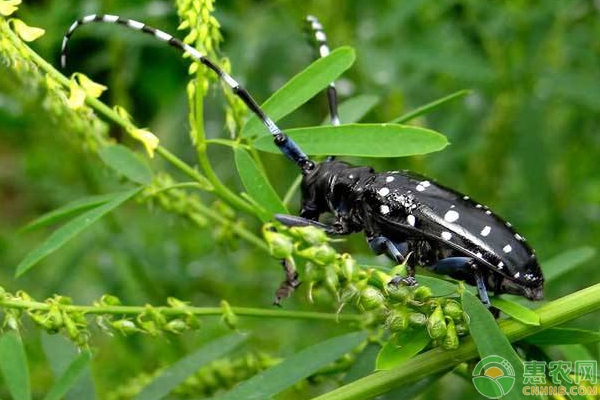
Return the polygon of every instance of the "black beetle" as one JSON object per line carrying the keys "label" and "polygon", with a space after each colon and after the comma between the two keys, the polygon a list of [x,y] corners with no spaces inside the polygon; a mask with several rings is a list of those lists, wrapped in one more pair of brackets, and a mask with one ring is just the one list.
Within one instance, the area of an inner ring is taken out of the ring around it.
{"label": "black beetle", "polygon": [[[246,90],[229,75],[195,49],[167,33],[140,22],[113,15],[87,15],[74,22],[66,33],[62,43],[61,64],[65,66],[67,43],[74,31],[81,25],[96,22],[116,23],[151,35],[186,53],[212,70],[230,87],[261,120],[274,137],[274,142],[285,155],[299,166],[302,172],[302,206],[300,216],[276,215],[277,219],[285,224],[294,226],[313,225],[321,227],[331,234],[343,235],[364,230],[371,248],[378,254],[385,253],[397,263],[407,262],[409,276],[393,278],[391,284],[415,285],[414,265],[422,265],[437,273],[444,274],[477,286],[481,300],[489,307],[487,290],[520,295],[532,300],[541,299],[543,294],[543,275],[534,253],[523,237],[514,231],[510,224],[467,196],[409,171],[397,171],[377,173],[370,167],[358,167],[336,160],[332,157],[321,163],[314,162],[268,117]],[[322,57],[329,52],[321,24],[313,17],[308,18],[319,47],[319,52]],[[328,90],[332,123],[338,124],[335,87],[332,82]],[[332,213],[336,220],[331,226],[317,221],[322,213]],[[298,284],[296,271],[286,271],[289,283],[294,287]]]}

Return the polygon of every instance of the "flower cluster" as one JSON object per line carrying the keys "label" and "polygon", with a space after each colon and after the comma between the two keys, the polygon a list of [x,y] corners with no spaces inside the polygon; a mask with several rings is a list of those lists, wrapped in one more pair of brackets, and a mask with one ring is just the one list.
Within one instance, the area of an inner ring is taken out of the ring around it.
{"label": "flower cluster", "polygon": [[87,347],[90,336],[90,325],[86,315],[96,315],[95,323],[101,329],[110,334],[119,333],[125,335],[136,333],[143,333],[153,336],[169,333],[178,334],[188,330],[200,328],[200,322],[198,318],[189,308],[188,304],[174,298],[169,298],[167,307],[153,307],[149,305],[142,307],[124,307],[118,298],[106,294],[92,306],[75,306],[69,297],[56,295],[41,302],[34,300],[27,292],[19,291],[14,294],[9,293],[0,287],[0,309],[4,315],[4,320],[0,325],[3,329],[20,330],[22,314],[26,313],[36,325],[51,334],[62,333],[80,347]]}
{"label": "flower cluster", "polygon": [[466,334],[468,330],[466,320],[460,302],[452,298],[434,297],[431,289],[426,286],[411,287],[403,285],[390,284],[394,275],[406,276],[406,265],[398,265],[388,273],[379,269],[362,267],[348,254],[338,254],[330,244],[331,240],[321,229],[312,226],[302,227],[289,227],[267,224],[263,229],[263,234],[274,257],[286,260],[287,265],[296,266],[296,259],[302,259],[304,263],[304,273],[301,277],[308,289],[308,299],[313,302],[316,293],[328,292],[338,304],[339,312],[345,304],[354,305],[359,311],[373,313],[372,322],[382,324],[393,334],[416,329],[426,329],[434,344],[449,349],[457,348],[459,341],[458,337]]}

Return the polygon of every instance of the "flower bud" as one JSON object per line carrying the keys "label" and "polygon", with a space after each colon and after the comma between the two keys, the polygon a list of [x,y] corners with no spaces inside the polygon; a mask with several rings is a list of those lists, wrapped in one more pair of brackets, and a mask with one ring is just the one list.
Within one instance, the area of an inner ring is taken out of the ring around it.
{"label": "flower bud", "polygon": [[446,336],[446,324],[444,315],[442,311],[442,307],[438,305],[433,312],[427,319],[427,328],[429,335],[432,339],[438,339],[442,338]]}
{"label": "flower bud", "polygon": [[352,300],[357,296],[359,295],[359,291],[357,287],[355,285],[351,284],[347,284],[344,288],[341,293],[341,300],[344,304]]}
{"label": "flower bud", "polygon": [[291,256],[294,246],[292,240],[288,237],[280,233],[264,229],[263,232],[264,237],[269,247],[270,252],[274,257],[279,258],[285,258]]}
{"label": "flower bud", "polygon": [[369,279],[369,284],[385,292],[387,291],[388,284],[391,279],[389,275],[382,271],[378,270],[372,270]]}
{"label": "flower bud", "polygon": [[329,239],[326,233],[321,229],[314,226],[306,226],[304,227],[294,227],[290,228],[290,233],[296,237],[298,237],[312,245],[319,245],[327,243]]}
{"label": "flower bud", "polygon": [[447,324],[446,334],[442,342],[442,347],[445,349],[450,350],[458,348],[459,344],[459,340],[456,331],[454,322],[450,319]]}
{"label": "flower bud", "polygon": [[388,297],[392,300],[398,302],[404,302],[412,298],[412,293],[410,289],[406,286],[402,285],[388,285],[387,287]]}
{"label": "flower bud", "polygon": [[454,300],[448,299],[444,305],[443,307],[443,311],[445,315],[451,318],[456,321],[461,320],[463,316],[463,311],[460,304],[456,301]]}
{"label": "flower bud", "polygon": [[119,298],[115,296],[106,294],[101,297],[100,302],[102,305],[109,306],[117,306],[121,305],[121,302]]}
{"label": "flower bud", "polygon": [[432,295],[432,291],[429,287],[425,286],[419,286],[414,290],[413,295],[415,300],[418,301],[424,302],[430,299]]}
{"label": "flower bud", "polygon": [[187,329],[187,325],[183,320],[179,319],[176,319],[169,321],[164,327],[165,330],[176,334],[179,334],[183,332]]}
{"label": "flower bud", "polygon": [[341,257],[340,267],[341,269],[341,274],[346,280],[351,282],[357,277],[359,270],[358,264],[355,259],[345,252]]}
{"label": "flower bud", "polygon": [[455,328],[456,332],[459,336],[463,336],[468,334],[469,330],[467,324],[466,324],[463,322],[458,322],[456,323],[455,324]]}
{"label": "flower bud", "polygon": [[223,312],[222,317],[222,321],[231,329],[235,330],[237,327],[239,320],[239,318],[235,314],[232,309],[228,302],[224,300],[223,299],[220,303]]}
{"label": "flower bud", "polygon": [[309,282],[321,282],[324,278],[325,280],[325,274],[322,268],[319,266],[309,261],[305,263],[305,279]]}
{"label": "flower bud", "polygon": [[391,269],[390,274],[393,276],[401,276],[403,277],[408,275],[407,269],[405,264],[401,264],[397,265]]}
{"label": "flower bud", "polygon": [[333,263],[337,255],[336,251],[332,247],[325,244],[321,245],[312,247],[299,251],[298,250],[298,255],[320,264],[325,265]]}
{"label": "flower bud", "polygon": [[139,331],[134,322],[130,320],[124,319],[120,319],[122,320],[118,320],[109,322],[112,327],[123,334],[127,335],[128,334],[134,333]]}
{"label": "flower bud", "polygon": [[394,333],[406,330],[409,325],[409,315],[406,309],[402,309],[400,310],[392,310],[390,311],[386,320],[386,326],[390,331]]}
{"label": "flower bud", "polygon": [[335,298],[339,301],[339,289],[340,285],[338,275],[338,267],[335,265],[329,265],[325,267],[325,278],[324,282],[326,287]]}
{"label": "flower bud", "polygon": [[424,314],[416,312],[413,312],[409,313],[409,324],[413,326],[422,326],[426,325],[427,321],[427,317]]}
{"label": "flower bud", "polygon": [[361,291],[359,304],[367,311],[376,309],[380,307],[384,304],[385,299],[381,291],[371,286],[367,286],[366,288]]}

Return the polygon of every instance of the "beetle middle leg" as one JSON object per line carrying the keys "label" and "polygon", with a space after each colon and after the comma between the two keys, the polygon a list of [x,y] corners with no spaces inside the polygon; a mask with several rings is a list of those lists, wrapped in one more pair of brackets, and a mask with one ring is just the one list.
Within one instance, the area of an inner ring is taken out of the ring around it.
{"label": "beetle middle leg", "polygon": [[439,274],[452,276],[454,274],[461,273],[473,275],[480,299],[487,308],[490,308],[491,306],[485,283],[485,278],[477,266],[476,262],[473,258],[467,257],[449,257],[439,261],[435,264],[426,268],[433,272]]}
{"label": "beetle middle leg", "polygon": [[[397,243],[383,236],[377,236],[373,237],[369,237],[367,240],[370,247],[375,254],[385,254],[398,264],[404,263],[407,259],[409,251],[408,250],[408,244],[405,242],[399,242]],[[414,286],[418,284],[415,276],[415,270],[414,265],[407,263],[407,277],[394,277],[390,282],[390,284],[398,284],[403,283],[409,286]]]}

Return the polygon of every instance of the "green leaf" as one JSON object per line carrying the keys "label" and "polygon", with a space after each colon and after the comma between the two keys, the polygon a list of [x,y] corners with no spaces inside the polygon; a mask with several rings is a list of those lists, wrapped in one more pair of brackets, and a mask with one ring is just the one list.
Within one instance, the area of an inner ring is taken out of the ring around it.
{"label": "green leaf", "polygon": [[467,95],[472,91],[469,90],[461,90],[444,97],[426,104],[414,110],[394,119],[389,123],[399,123],[399,124],[407,122],[420,116],[426,114],[455,99],[457,99]]}
{"label": "green leaf", "polygon": [[[379,102],[380,98],[374,95],[359,95],[342,102],[338,107],[338,115],[341,122],[345,124],[358,122]],[[328,125],[331,123],[329,115],[323,121],[322,125]]]}
{"label": "green leaf", "polygon": [[124,176],[134,182],[146,185],[150,184],[152,179],[152,173],[149,167],[130,149],[120,144],[114,144],[101,148],[98,153],[103,162],[118,173]]}
{"label": "green leaf", "polygon": [[[267,100],[261,107],[272,120],[276,122],[299,107],[325,88],[351,66],[355,59],[355,51],[349,47],[342,47],[333,51],[326,57],[318,59],[290,80]],[[268,135],[269,131],[254,114],[248,121],[242,132],[242,136]]]}
{"label": "green leaf", "polygon": [[537,326],[540,325],[539,315],[535,311],[528,308],[516,302],[510,300],[496,297],[492,299],[492,305],[508,315],[513,318],[519,321],[529,325],[533,325]]}
{"label": "green leaf", "polygon": [[[425,128],[394,124],[348,124],[337,126],[325,126],[291,129],[286,132],[299,146],[306,153],[312,155],[337,155],[371,157],[401,157],[428,153],[441,150],[448,145],[447,139],[439,133]],[[257,149],[273,153],[280,153],[280,151],[274,144],[271,136],[263,136],[255,139],[254,144]]]}
{"label": "green leaf", "polygon": [[236,400],[240,399],[249,400],[255,399],[260,400],[268,399],[314,373],[324,366],[334,361],[356,347],[367,338],[366,332],[354,332],[348,334],[329,339],[314,345],[288,357],[281,363],[268,369],[240,384],[222,396],[216,398],[220,400]]}
{"label": "green leaf", "polygon": [[272,214],[277,213],[282,213],[287,214],[289,213],[276,192],[249,153],[245,149],[239,148],[235,148],[235,161],[237,169],[243,184],[250,197],[271,214],[261,216],[264,223],[272,218]]}
{"label": "green leaf", "polygon": [[60,400],[77,381],[82,376],[92,357],[91,352],[87,351],[83,351],[79,356],[75,358],[64,373],[54,385],[45,397],[44,400]]}
{"label": "green leaf", "polygon": [[105,195],[101,195],[89,196],[78,199],[43,215],[31,222],[21,229],[22,232],[29,231],[55,223],[63,219],[70,217],[74,215],[110,201],[114,196],[114,194],[109,194]]}
{"label": "green leaf", "polygon": [[224,356],[237,348],[246,341],[246,336],[235,333],[220,338],[210,342],[203,346],[199,349],[176,362],[165,370],[144,388],[134,399],[137,400],[156,400],[164,398],[175,388],[190,376],[196,372],[203,366],[214,360]]}
{"label": "green leaf", "polygon": [[113,199],[80,215],[67,223],[52,233],[45,242],[29,253],[26,256],[17,267],[16,276],[20,276],[31,268],[42,259],[57,250],[78,234],[109,212],[139,192],[142,188],[138,188],[113,194]]}
{"label": "green leaf", "polygon": [[443,296],[447,296],[457,293],[457,286],[455,283],[438,278],[424,275],[417,274],[416,277],[420,285],[427,286],[432,290],[433,296],[438,297]]}
{"label": "green leaf", "polygon": [[[469,331],[476,345],[481,358],[494,355],[502,358],[509,362],[514,370],[515,375],[514,386],[507,394],[502,397],[503,400],[521,399],[523,382],[522,378],[524,371],[523,363],[502,331],[501,331],[491,313],[475,295],[465,290],[462,294],[463,309],[469,315]],[[498,385],[498,382],[491,382]]]}
{"label": "green leaf", "polygon": [[10,331],[3,335],[0,339],[0,366],[9,392],[14,400],[27,400],[31,399],[31,393],[28,367],[26,354],[20,337],[14,332]]}
{"label": "green leaf", "polygon": [[524,339],[525,342],[540,345],[549,345],[572,344],[580,344],[600,342],[600,332],[573,328],[549,328]]}
{"label": "green leaf", "polygon": [[596,253],[596,249],[586,246],[569,250],[558,255],[542,263],[543,267],[545,282],[547,283],[555,280],[565,274],[569,273],[577,267],[594,257]]}
{"label": "green leaf", "polygon": [[430,337],[425,329],[415,329],[398,335],[385,344],[378,354],[376,362],[376,370],[387,370],[398,366],[410,359],[424,349],[430,343]]}

